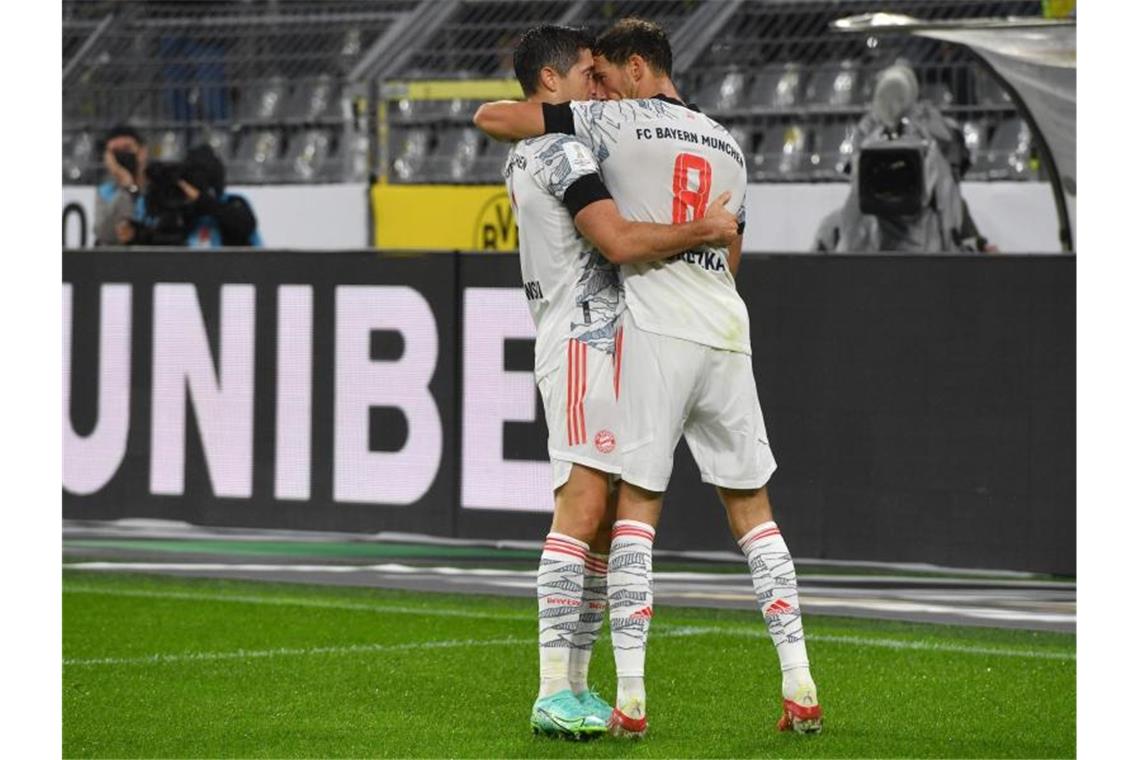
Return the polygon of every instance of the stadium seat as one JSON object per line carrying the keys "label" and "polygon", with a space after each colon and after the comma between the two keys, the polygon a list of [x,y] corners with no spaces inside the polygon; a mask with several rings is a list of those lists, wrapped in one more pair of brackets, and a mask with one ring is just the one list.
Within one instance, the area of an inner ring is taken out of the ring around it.
{"label": "stadium seat", "polygon": [[732,110],[740,107],[745,89],[746,79],[744,72],[737,70],[733,70],[726,73],[718,73],[708,78],[705,85],[699,90],[695,103],[704,110],[714,114],[720,112]]}
{"label": "stadium seat", "polygon": [[961,127],[966,148],[970,158],[971,167],[966,173],[966,178],[978,178],[978,164],[980,156],[987,144],[987,137],[990,125],[984,120],[969,120],[962,123]]}
{"label": "stadium seat", "polygon": [[69,183],[94,182],[97,178],[98,168],[101,164],[101,156],[97,155],[95,141],[91,133],[84,131],[70,139],[65,136],[64,141],[64,152],[63,171],[64,181]]}
{"label": "stadium seat", "polygon": [[863,105],[867,99],[860,70],[853,61],[844,61],[837,63],[823,64],[812,73],[805,89],[804,100],[805,104],[839,107],[854,107]]}
{"label": "stadium seat", "polygon": [[802,69],[798,64],[789,63],[782,65],[769,65],[762,68],[755,77],[748,93],[747,102],[751,105],[765,108],[780,109],[792,108],[800,104],[803,92],[804,79]]}
{"label": "stadium seat", "polygon": [[175,130],[164,130],[151,137],[149,154],[152,159],[164,161],[178,161],[185,157],[186,151],[186,140],[183,132]]}
{"label": "stadium seat", "polygon": [[1028,126],[1022,119],[1005,119],[997,125],[985,149],[979,152],[977,166],[978,172],[990,180],[1005,179],[1026,179],[1032,176],[1030,161],[1032,138]]}
{"label": "stadium seat", "polygon": [[811,176],[815,179],[825,179],[832,180],[844,178],[853,153],[856,124],[853,122],[828,124],[817,129],[813,141],[814,145],[810,156]]}
{"label": "stadium seat", "polygon": [[228,172],[228,183],[247,182],[260,183],[272,180],[277,172],[277,164],[282,148],[282,137],[279,131],[265,129],[247,132],[239,144],[235,158],[232,164],[233,170]]}
{"label": "stadium seat", "polygon": [[807,132],[801,124],[773,125],[757,136],[758,145],[753,157],[753,164],[755,168],[755,178],[762,181],[800,179],[802,175],[807,155]]}
{"label": "stadium seat", "polygon": [[339,50],[339,55],[341,60],[341,64],[347,68],[351,68],[352,64],[356,61],[364,50],[362,30],[354,25],[345,31]]}
{"label": "stadium seat", "polygon": [[390,143],[391,168],[395,179],[404,182],[418,182],[424,180],[423,172],[427,159],[431,138],[430,129],[418,127],[406,130],[393,131]]}
{"label": "stadium seat", "polygon": [[[326,180],[341,179],[352,182],[362,182],[368,180],[372,172],[370,164],[369,141],[368,135],[362,132],[353,132],[344,136],[341,141],[340,148],[336,155],[336,161],[331,161],[326,164]],[[338,175],[338,166],[341,170]]]}
{"label": "stadium seat", "polygon": [[471,182],[471,171],[480,152],[483,135],[473,127],[466,128],[450,128],[443,130],[439,136],[437,146],[430,157],[425,172],[427,181],[447,183]]}
{"label": "stadium seat", "polygon": [[238,122],[242,124],[271,122],[279,117],[288,92],[288,88],[285,78],[278,76],[268,78],[259,86],[243,92],[238,112]]}
{"label": "stadium seat", "polygon": [[405,99],[396,100],[394,106],[389,112],[393,121],[409,123],[414,122],[419,123],[446,118],[451,108],[451,101],[417,100]]}
{"label": "stadium seat", "polygon": [[63,180],[65,185],[70,181],[69,176],[69,160],[75,139],[75,136],[65,131],[62,135],[62,172]]}
{"label": "stadium seat", "polygon": [[474,179],[478,182],[494,184],[503,181],[503,171],[510,148],[510,144],[492,140],[487,140],[485,149],[477,160],[473,174]]}
{"label": "stadium seat", "polygon": [[297,84],[282,111],[282,116],[287,119],[304,122],[313,122],[335,114],[336,85],[331,76],[321,75],[315,79],[301,82]]}
{"label": "stadium seat", "polygon": [[234,133],[231,129],[215,128],[206,128],[198,135],[196,143],[204,143],[210,146],[222,162],[226,163],[233,159]]}
{"label": "stadium seat", "polygon": [[742,125],[736,125],[728,128],[729,133],[739,146],[746,163],[746,170],[751,174],[752,166],[752,148],[753,134],[751,129]]}
{"label": "stadium seat", "polygon": [[277,177],[286,182],[310,182],[318,180],[331,151],[331,138],[326,130],[312,129],[296,135],[290,141],[285,160]]}

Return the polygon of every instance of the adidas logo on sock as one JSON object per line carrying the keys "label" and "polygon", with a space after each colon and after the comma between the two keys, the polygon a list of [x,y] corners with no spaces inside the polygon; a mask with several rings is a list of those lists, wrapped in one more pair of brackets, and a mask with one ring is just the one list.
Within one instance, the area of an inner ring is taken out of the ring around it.
{"label": "adidas logo on sock", "polygon": [[647,606],[636,611],[631,614],[629,618],[647,619],[652,618],[653,614],[652,608]]}
{"label": "adidas logo on sock", "polygon": [[775,615],[784,614],[793,611],[794,608],[783,599],[777,599],[764,610],[764,615]]}

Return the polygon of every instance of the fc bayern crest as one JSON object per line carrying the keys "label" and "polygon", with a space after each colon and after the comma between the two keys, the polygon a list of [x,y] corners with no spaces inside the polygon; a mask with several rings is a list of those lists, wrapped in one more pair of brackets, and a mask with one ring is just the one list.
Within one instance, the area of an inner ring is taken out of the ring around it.
{"label": "fc bayern crest", "polygon": [[595,447],[600,453],[607,454],[613,451],[615,444],[615,436],[611,431],[604,429],[596,434],[594,441]]}

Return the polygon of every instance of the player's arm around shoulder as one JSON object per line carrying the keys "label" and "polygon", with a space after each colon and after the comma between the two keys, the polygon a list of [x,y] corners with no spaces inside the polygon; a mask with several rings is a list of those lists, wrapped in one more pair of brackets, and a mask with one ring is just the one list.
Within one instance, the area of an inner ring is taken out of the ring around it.
{"label": "player's arm around shoulder", "polygon": [[574,101],[555,104],[532,101],[503,100],[481,104],[472,119],[476,127],[492,138],[501,141],[513,141],[550,134],[578,135],[590,139],[590,127],[596,123],[607,124],[611,129],[620,127],[620,103],[613,101]]}
{"label": "player's arm around shoulder", "polygon": [[663,224],[631,221],[623,217],[612,198],[600,198],[582,207],[574,215],[574,222],[579,231],[596,246],[605,258],[617,265],[651,262],[702,246],[726,246],[739,237],[737,216],[725,208],[732,194],[725,192],[711,204],[702,218],[679,224]]}
{"label": "player's arm around shoulder", "polygon": [[541,136],[547,132],[544,110],[545,103],[504,100],[482,104],[477,110],[473,119],[475,126],[493,139],[504,141],[515,141],[531,137]]}

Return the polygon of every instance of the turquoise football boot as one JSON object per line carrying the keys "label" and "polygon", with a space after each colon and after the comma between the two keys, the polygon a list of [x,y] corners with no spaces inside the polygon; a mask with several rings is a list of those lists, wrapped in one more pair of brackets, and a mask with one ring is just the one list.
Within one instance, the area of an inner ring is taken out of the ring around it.
{"label": "turquoise football boot", "polygon": [[587,739],[605,734],[607,730],[606,721],[596,716],[584,708],[571,689],[566,689],[552,695],[537,699],[532,709],[531,724],[533,733],[577,739]]}
{"label": "turquoise football boot", "polygon": [[608,722],[614,708],[596,692],[592,689],[588,689],[576,695],[583,708],[590,714],[596,717],[603,722]]}

